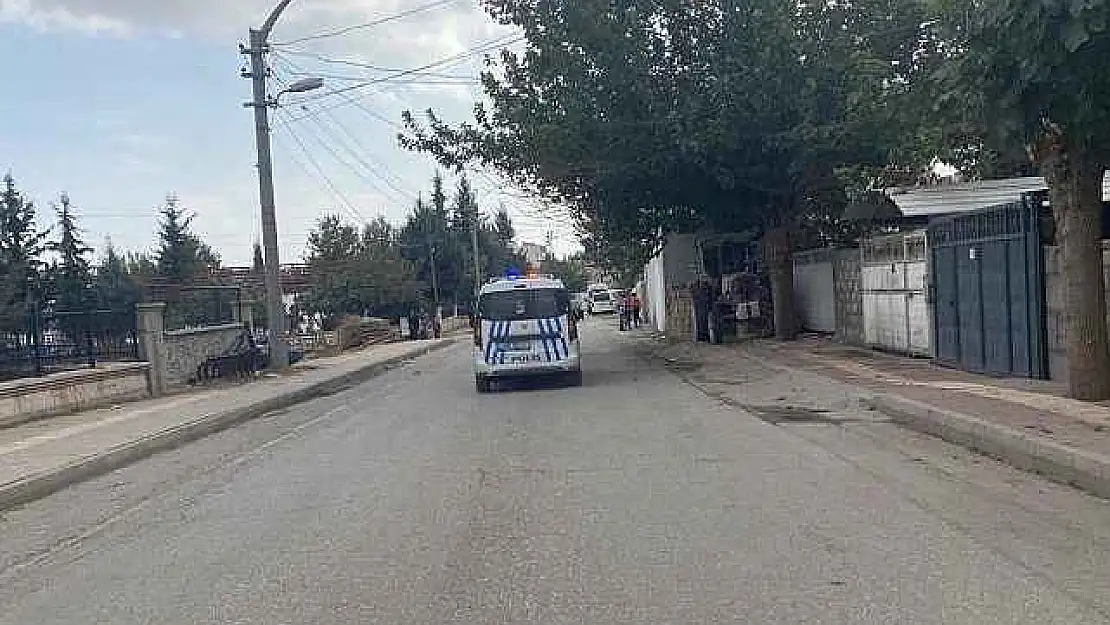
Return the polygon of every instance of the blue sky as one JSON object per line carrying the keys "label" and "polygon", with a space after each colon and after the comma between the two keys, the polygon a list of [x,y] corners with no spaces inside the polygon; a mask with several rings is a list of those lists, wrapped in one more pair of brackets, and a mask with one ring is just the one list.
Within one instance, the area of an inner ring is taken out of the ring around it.
{"label": "blue sky", "polygon": [[[249,98],[250,83],[237,75],[243,62],[236,45],[251,25],[263,21],[269,0],[99,0],[0,0],[0,58],[5,59],[5,86],[0,109],[0,170],[11,171],[26,194],[37,202],[47,222],[49,203],[66,191],[79,210],[88,241],[100,249],[108,236],[121,249],[144,250],[153,246],[157,207],[171,191],[196,215],[195,230],[231,264],[246,263],[259,232],[252,117],[241,104]],[[298,103],[292,98],[274,118],[275,173],[283,260],[298,260],[311,224],[326,211],[357,221],[381,214],[400,222],[417,193],[426,189],[435,167],[429,158],[398,148],[394,124],[403,110],[432,108],[458,120],[465,118],[479,92],[466,78],[474,76],[481,57],[468,57],[421,74],[352,91],[349,95]],[[470,0],[458,0],[385,24],[339,36],[287,46],[272,60],[278,81],[296,80],[295,71],[329,75],[326,91],[391,74],[320,60],[316,56],[400,69],[412,68],[454,56],[515,34],[490,22]],[[362,23],[426,4],[431,0],[295,0],[273,37],[277,42]],[[474,174],[481,202],[488,212],[503,203],[512,211],[523,240],[541,241],[553,229],[559,252],[575,248],[571,229],[539,204],[487,174]]]}

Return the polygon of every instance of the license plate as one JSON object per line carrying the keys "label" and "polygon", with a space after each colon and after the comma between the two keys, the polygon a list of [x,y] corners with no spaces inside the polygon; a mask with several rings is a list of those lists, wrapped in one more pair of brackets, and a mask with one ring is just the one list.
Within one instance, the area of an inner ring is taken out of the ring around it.
{"label": "license plate", "polygon": [[503,343],[501,346],[504,351],[511,352],[531,351],[531,347],[530,343],[526,342],[520,342],[518,343]]}
{"label": "license plate", "polygon": [[538,354],[526,354],[522,355],[514,355],[508,357],[508,362],[512,364],[519,364],[533,362],[537,362],[541,360]]}

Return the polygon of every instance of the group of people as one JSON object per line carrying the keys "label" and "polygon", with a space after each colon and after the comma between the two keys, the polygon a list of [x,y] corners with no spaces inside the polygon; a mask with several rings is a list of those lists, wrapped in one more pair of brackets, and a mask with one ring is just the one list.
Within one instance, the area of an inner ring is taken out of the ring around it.
{"label": "group of people", "polygon": [[623,331],[633,328],[639,328],[641,323],[641,301],[638,295],[634,292],[629,292],[618,297],[617,305],[617,311],[619,319],[620,330]]}

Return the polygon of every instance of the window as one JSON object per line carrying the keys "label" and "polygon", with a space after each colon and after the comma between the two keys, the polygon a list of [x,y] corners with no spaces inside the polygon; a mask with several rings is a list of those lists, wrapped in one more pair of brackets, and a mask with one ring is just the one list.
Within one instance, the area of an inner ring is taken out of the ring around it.
{"label": "window", "polygon": [[525,289],[494,292],[483,295],[479,301],[479,309],[482,318],[497,321],[502,321],[516,319],[549,318],[568,314],[570,310],[570,298],[566,289]]}

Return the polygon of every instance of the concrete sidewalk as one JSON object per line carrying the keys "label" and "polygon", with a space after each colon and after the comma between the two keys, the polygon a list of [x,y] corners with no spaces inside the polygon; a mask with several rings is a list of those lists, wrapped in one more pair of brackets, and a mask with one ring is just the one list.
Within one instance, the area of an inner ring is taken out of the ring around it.
{"label": "concrete sidewalk", "polygon": [[0,511],[44,496],[68,485],[107,472],[163,450],[175,447],[244,421],[317,397],[333,393],[368,379],[401,362],[454,343],[452,338],[380,345],[335,357],[302,362],[285,375],[262,378],[251,383],[231,385],[101,410],[54,418],[0,430]]}
{"label": "concrete sidewalk", "polygon": [[1082,402],[1065,397],[1062,384],[1038,380],[993,378],[937,367],[926,360],[909,358],[841,345],[824,338],[807,337],[795,342],[756,341],[730,346],[679,344],[655,347],[654,353],[667,359],[692,382],[735,380],[741,369],[764,368],[765,382],[775,378],[766,371],[771,368],[791,375],[772,384],[784,398],[793,389],[812,398],[813,409],[832,401],[841,409],[853,408],[853,419],[868,413],[885,417],[899,424],[959,444],[1062,483],[1073,485],[1100,496],[1110,498],[1110,408],[1106,404]]}

